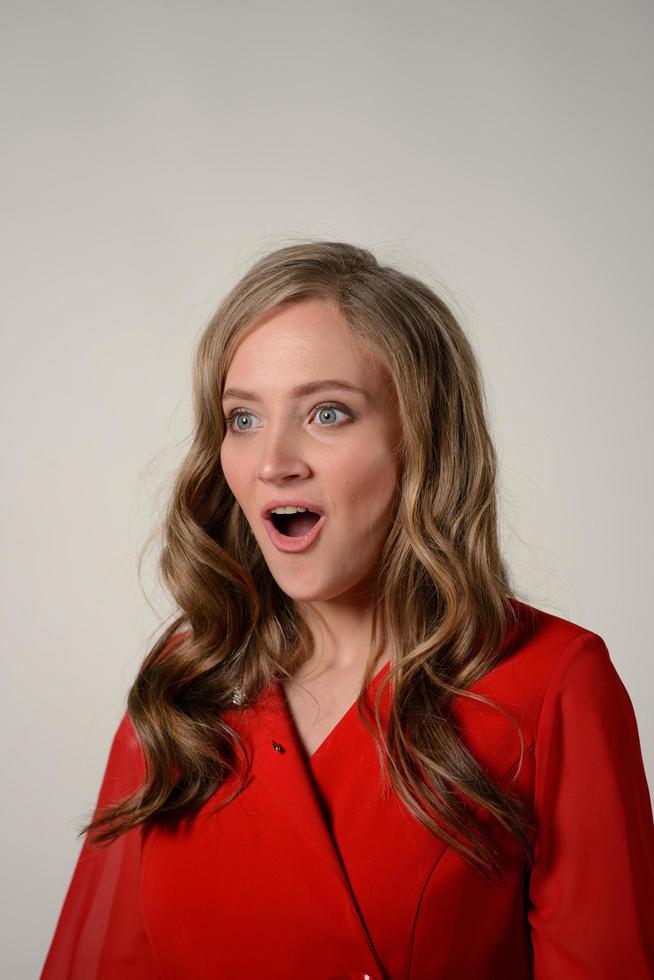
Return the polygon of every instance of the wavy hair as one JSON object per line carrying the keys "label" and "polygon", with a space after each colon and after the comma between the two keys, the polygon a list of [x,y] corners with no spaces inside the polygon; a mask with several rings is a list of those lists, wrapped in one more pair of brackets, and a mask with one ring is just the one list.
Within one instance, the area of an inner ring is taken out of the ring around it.
{"label": "wavy hair", "polygon": [[[508,656],[507,638],[518,621],[518,604],[500,553],[496,506],[496,455],[485,417],[485,400],[478,366],[470,343],[447,304],[427,284],[377,260],[369,250],[346,243],[317,240],[284,246],[260,258],[230,291],[206,325],[197,347],[193,372],[194,424],[192,442],[178,472],[164,518],[160,573],[180,612],[146,655],[128,695],[127,709],[145,757],[145,781],[129,798],[98,813],[79,833],[94,832],[93,843],[105,844],[137,825],[172,824],[199,811],[244,758],[246,766],[240,786],[221,806],[233,799],[247,781],[247,753],[238,733],[225,721],[224,712],[253,704],[268,686],[290,675],[312,655],[310,635],[293,602],[276,584],[244,515],[226,483],[220,464],[220,448],[225,431],[221,397],[227,371],[237,346],[253,323],[275,307],[311,298],[335,302],[356,339],[383,360],[395,385],[402,425],[401,474],[393,522],[379,556],[374,595],[372,640],[357,708],[374,738],[387,782],[411,813],[485,876],[504,873],[500,851],[482,823],[471,819],[473,809],[483,807],[514,840],[529,865],[533,862],[535,820],[523,798],[491,780],[460,737],[452,708],[456,697],[475,698],[507,714],[499,705],[466,689]],[[364,695],[387,636],[395,653],[378,692],[373,725],[365,714]],[[387,730],[380,723],[380,697],[393,679]]]}

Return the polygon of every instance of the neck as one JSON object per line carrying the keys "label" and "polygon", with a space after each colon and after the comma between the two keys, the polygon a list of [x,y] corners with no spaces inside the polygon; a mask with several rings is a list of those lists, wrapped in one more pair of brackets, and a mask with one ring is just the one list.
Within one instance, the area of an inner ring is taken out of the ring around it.
{"label": "neck", "polygon": [[[372,638],[373,610],[369,603],[365,604],[354,601],[345,601],[340,600],[321,603],[302,604],[300,611],[311,633],[312,653],[309,659],[300,669],[302,675],[317,670],[321,673],[362,673],[368,659]],[[379,667],[390,658],[387,642],[376,661]]]}

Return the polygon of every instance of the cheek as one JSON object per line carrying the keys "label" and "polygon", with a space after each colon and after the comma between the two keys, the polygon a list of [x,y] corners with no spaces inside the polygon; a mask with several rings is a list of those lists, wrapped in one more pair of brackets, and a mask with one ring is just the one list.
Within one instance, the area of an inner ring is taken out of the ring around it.
{"label": "cheek", "polygon": [[351,508],[356,513],[373,517],[386,509],[394,497],[398,487],[398,469],[389,449],[381,446],[374,454],[364,455],[360,452],[352,455],[340,469],[341,486]]}
{"label": "cheek", "polygon": [[220,449],[219,456],[219,460],[222,472],[225,479],[228,484],[230,483],[230,467],[229,454],[225,451],[224,442]]}
{"label": "cheek", "polygon": [[223,442],[219,455],[221,467],[225,481],[234,496],[238,499],[240,495],[240,489],[243,479],[244,467],[239,464],[239,459],[238,454],[233,453],[225,442]]}
{"label": "cheek", "polygon": [[244,468],[244,451],[234,447],[230,437],[226,436],[221,445],[219,455],[221,465],[225,474],[236,472]]}

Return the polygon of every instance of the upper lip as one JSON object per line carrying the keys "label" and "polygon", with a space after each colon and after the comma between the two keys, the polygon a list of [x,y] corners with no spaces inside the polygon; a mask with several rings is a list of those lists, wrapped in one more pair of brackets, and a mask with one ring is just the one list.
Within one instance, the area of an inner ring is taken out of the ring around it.
{"label": "upper lip", "polygon": [[292,506],[302,507],[324,516],[324,510],[321,506],[301,499],[296,498],[287,500],[276,499],[268,502],[261,511],[263,518],[269,518],[272,510],[277,507]]}

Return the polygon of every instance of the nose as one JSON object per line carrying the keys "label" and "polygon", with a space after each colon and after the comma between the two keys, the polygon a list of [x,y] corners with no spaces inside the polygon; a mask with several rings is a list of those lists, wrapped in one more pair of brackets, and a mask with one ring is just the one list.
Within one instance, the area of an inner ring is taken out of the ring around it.
{"label": "nose", "polygon": [[278,482],[291,477],[305,477],[309,474],[310,469],[300,452],[298,440],[286,431],[279,429],[276,433],[269,430],[268,438],[261,441],[262,448],[256,473],[258,478],[269,482]]}

